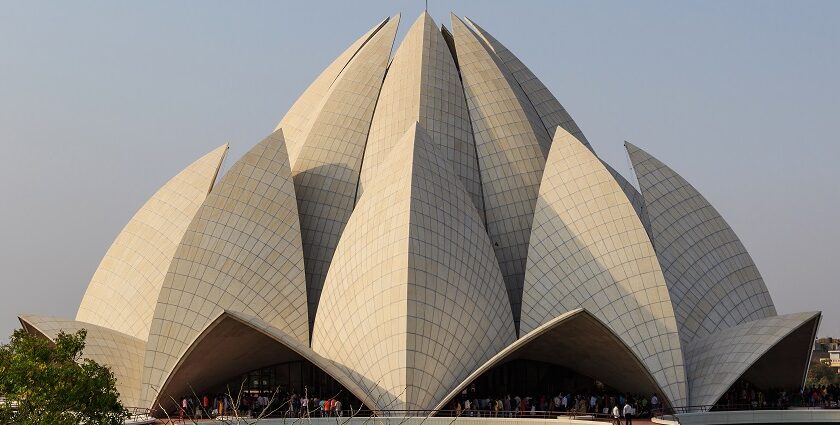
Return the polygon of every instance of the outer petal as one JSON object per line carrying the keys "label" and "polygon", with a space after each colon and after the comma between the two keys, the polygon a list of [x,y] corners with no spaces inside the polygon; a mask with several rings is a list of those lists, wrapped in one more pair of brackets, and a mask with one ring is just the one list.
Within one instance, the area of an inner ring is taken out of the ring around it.
{"label": "outer petal", "polygon": [[747,321],[774,316],[776,311],[764,282],[748,252],[729,225],[711,204],[690,184],[666,165],[630,143],[625,143],[644,197],[654,243],[671,295],[682,341],[686,342]]}
{"label": "outer petal", "polygon": [[737,379],[743,376],[750,382],[760,388],[796,388],[803,384],[808,367],[812,346],[820,319],[820,313],[811,312],[777,316],[751,321],[693,341],[686,346],[686,362],[689,381],[692,406],[702,406],[715,404]]}
{"label": "outer petal", "polygon": [[453,15],[452,20],[455,44],[476,143],[484,200],[487,229],[505,280],[515,322],[518,329],[525,266],[534,207],[551,139],[527,97],[496,56],[473,31]]}
{"label": "outer petal", "polygon": [[528,332],[564,313],[583,307],[608,326],[643,362],[673,404],[682,405],[687,399],[684,368],[677,327],[667,288],[654,251],[642,224],[622,189],[595,155],[565,130],[558,127],[546,168],[535,213],[524,288],[521,331]]}
{"label": "outer petal", "polygon": [[19,319],[22,325],[29,333],[43,336],[53,342],[60,332],[73,333],[81,329],[87,329],[86,343],[82,354],[84,358],[88,358],[100,364],[110,367],[116,379],[116,387],[120,394],[120,400],[127,407],[139,407],[140,389],[145,342],[137,338],[106,328],[92,324],[77,321],[44,316],[26,315],[20,315]]}
{"label": "outer petal", "polygon": [[305,344],[308,339],[304,270],[296,203],[282,131],[278,130],[244,155],[220,181],[201,207],[178,248],[166,277],[155,312],[145,358],[143,398],[150,404],[177,362],[202,330],[224,310],[231,309],[259,317]]}
{"label": "outer petal", "polygon": [[383,80],[399,21],[397,17],[390,21],[374,35],[347,65],[312,114],[307,126],[298,136],[302,140],[298,155],[291,158],[292,169],[299,212],[306,269],[309,321],[313,324],[324,280],[340,236],[353,210],[362,161],[371,120]]}
{"label": "outer petal", "polygon": [[378,32],[390,19],[386,18],[373,27],[350,46],[327,67],[310,85],[296,101],[276,127],[275,130],[283,128],[287,143],[290,158],[296,157],[302,145],[304,139],[301,135],[310,120],[331,87],[342,71],[350,61],[372,36]]}
{"label": "outer petal", "polygon": [[313,350],[347,368],[361,386],[369,390],[381,409],[431,409],[473,370],[514,340],[514,330],[500,272],[480,219],[471,200],[429,137],[418,125],[408,130],[374,183],[360,200],[336,251],[336,260],[329,271],[313,335]]}
{"label": "outer petal", "polygon": [[407,129],[417,122],[426,130],[443,155],[452,163],[452,168],[461,179],[479,212],[483,217],[483,203],[474,140],[463,87],[453,58],[437,26],[428,13],[423,12],[408,31],[390,66],[377,104],[365,153],[359,188],[360,196],[366,186],[374,182],[379,169],[383,166],[392,148],[401,138]]}
{"label": "outer petal", "polygon": [[76,320],[96,324],[143,340],[147,339],[156,302],[166,273],[176,249],[193,217],[211,189],[228,148],[223,145],[199,159],[170,180],[153,195],[134,216],[117,237],[102,260],[87,289],[76,316]]}

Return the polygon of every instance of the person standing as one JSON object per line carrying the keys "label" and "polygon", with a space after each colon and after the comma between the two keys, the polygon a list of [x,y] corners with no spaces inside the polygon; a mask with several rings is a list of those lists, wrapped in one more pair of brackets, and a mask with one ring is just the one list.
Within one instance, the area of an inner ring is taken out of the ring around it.
{"label": "person standing", "polygon": [[188,408],[188,402],[186,397],[183,397],[181,403],[181,407],[179,410],[179,420],[184,423],[184,417],[186,412]]}
{"label": "person standing", "polygon": [[613,423],[616,425],[621,425],[621,413],[619,408],[617,404],[615,404],[612,410]]}
{"label": "person standing", "polygon": [[633,412],[633,408],[628,400],[623,409],[623,413],[625,420],[625,425],[632,425]]}
{"label": "person standing", "polygon": [[651,405],[652,415],[654,415],[658,414],[659,406],[660,401],[659,400],[657,394],[654,393],[651,398]]}

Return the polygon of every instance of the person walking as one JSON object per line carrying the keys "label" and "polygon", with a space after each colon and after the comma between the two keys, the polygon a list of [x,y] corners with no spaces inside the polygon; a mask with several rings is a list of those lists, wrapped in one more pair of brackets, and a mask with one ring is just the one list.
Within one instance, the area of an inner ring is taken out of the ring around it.
{"label": "person walking", "polygon": [[621,413],[619,408],[617,404],[615,404],[612,410],[613,424],[616,425],[621,425]]}

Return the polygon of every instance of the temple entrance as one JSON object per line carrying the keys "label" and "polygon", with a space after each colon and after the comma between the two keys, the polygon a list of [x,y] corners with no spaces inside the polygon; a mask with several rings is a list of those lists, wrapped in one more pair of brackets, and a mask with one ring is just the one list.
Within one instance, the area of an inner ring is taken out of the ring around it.
{"label": "temple entrance", "polygon": [[[462,390],[446,409],[449,414],[484,417],[498,416],[509,417],[553,417],[562,412],[575,412],[581,414],[606,414],[615,404],[622,404],[627,399],[640,402],[644,399],[649,399],[651,394],[638,394],[622,392],[586,375],[581,374],[561,365],[538,361],[522,359],[516,359],[501,364],[487,371]],[[498,401],[501,405],[496,413]]]}
{"label": "temple entrance", "polygon": [[655,394],[660,406],[671,404],[652,376],[625,344],[597,319],[583,309],[560,317],[527,334],[482,366],[451,393],[442,409],[455,413],[468,407],[474,412],[469,416],[495,413],[495,404],[502,400],[502,410],[511,412],[508,416],[551,416],[552,412],[574,410],[578,413],[591,413],[604,414],[604,409],[609,409],[628,400],[637,402],[637,412],[651,411],[650,401]]}
{"label": "temple entrance", "polygon": [[533,397],[546,396],[554,396],[560,394],[604,391],[605,386],[593,379],[579,374],[565,367],[548,363],[520,359],[508,362],[494,368],[480,377],[469,387],[468,392],[474,392],[483,396],[499,397],[520,395]]}
{"label": "temple entrance", "polygon": [[[173,371],[158,394],[152,413],[160,417],[180,411],[185,404],[188,415],[204,417],[234,413],[256,413],[265,416],[296,416],[314,412],[316,416],[320,415],[318,401],[325,400],[340,401],[342,411],[357,410],[364,404],[358,399],[368,394],[356,385],[344,372],[306,346],[271,326],[252,318],[243,318],[228,312],[221,315],[203,331]],[[316,398],[315,405],[308,404]]]}
{"label": "temple entrance", "polygon": [[254,370],[231,379],[225,383],[217,386],[210,391],[214,399],[225,396],[230,397],[230,401],[238,405],[239,411],[247,415],[254,416],[260,412],[264,412],[264,417],[319,417],[327,414],[320,404],[321,400],[340,401],[342,413],[334,410],[328,413],[333,416],[341,415],[346,416],[359,411],[366,412],[361,401],[328,374],[307,360],[282,363]]}

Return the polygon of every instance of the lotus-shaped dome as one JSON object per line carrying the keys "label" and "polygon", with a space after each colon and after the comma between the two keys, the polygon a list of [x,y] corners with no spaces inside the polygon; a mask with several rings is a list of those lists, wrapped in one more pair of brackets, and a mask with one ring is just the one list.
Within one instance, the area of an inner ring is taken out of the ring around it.
{"label": "lotus-shaped dome", "polygon": [[[91,280],[75,321],[24,315],[19,318],[29,331],[53,339],[60,329],[89,328],[85,355],[115,368],[124,404],[168,410],[184,393],[213,391],[248,372],[286,362],[300,362],[350,393],[372,410],[440,410],[471,383],[514,361],[552,365],[624,392],[658,393],[669,406],[714,404],[740,378],[762,387],[800,385],[820,313],[778,316],[763,280],[743,245],[721,215],[682,177],[643,150],[626,143],[640,189],[599,158],[565,108],[513,53],[477,24],[452,15],[452,30],[438,26],[425,11],[416,19],[392,57],[399,16],[379,22],[329,65],[297,100],[273,132],[216,180],[227,146],[211,151],[172,179],[143,206],[116,239]],[[786,358],[785,373],[759,377],[756,369]]]}

